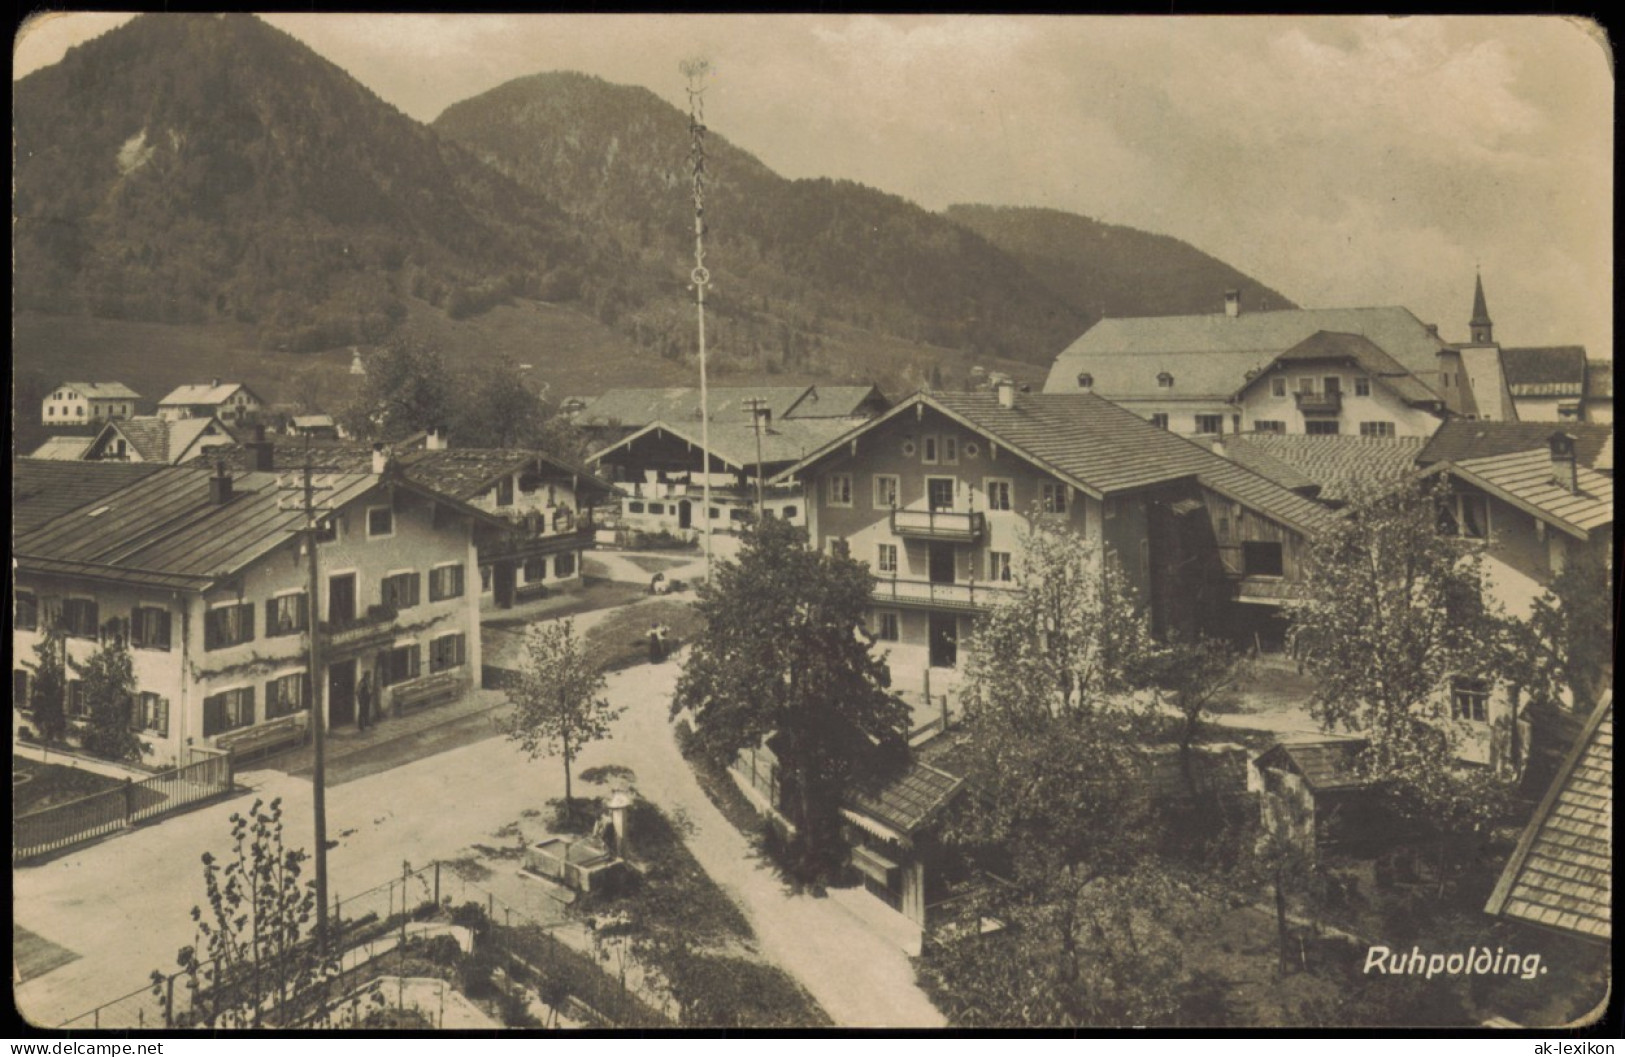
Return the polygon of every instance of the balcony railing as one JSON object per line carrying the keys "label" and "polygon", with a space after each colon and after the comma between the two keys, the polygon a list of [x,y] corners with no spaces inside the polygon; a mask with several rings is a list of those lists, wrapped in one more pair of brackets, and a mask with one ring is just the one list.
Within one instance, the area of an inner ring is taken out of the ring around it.
{"label": "balcony railing", "polygon": [[985,528],[985,515],[981,512],[967,512],[936,510],[905,510],[893,509],[891,513],[891,529],[894,535],[903,537],[971,543],[977,542],[982,536]]}
{"label": "balcony railing", "polygon": [[364,649],[375,644],[392,640],[398,613],[393,607],[380,605],[369,606],[365,615],[342,621],[326,621],[319,624],[327,649],[331,651],[354,651]]}
{"label": "balcony railing", "polygon": [[513,531],[478,545],[479,560],[483,565],[495,560],[524,559],[577,548],[594,541],[598,527],[589,510],[579,512],[560,507],[549,514],[540,512],[509,515],[507,519]]}
{"label": "balcony railing", "polygon": [[1308,393],[1300,392],[1295,394],[1296,405],[1299,411],[1306,414],[1338,414],[1341,409],[1341,391],[1323,393]]}
{"label": "balcony railing", "polygon": [[982,610],[1016,596],[1017,590],[1007,585],[972,581],[960,583],[937,582],[884,577],[876,577],[872,599],[878,603],[897,605]]}

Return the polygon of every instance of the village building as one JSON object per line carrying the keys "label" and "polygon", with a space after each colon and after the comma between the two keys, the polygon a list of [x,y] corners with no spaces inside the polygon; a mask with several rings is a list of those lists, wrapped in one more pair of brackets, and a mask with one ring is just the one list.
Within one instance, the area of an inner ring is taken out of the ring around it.
{"label": "village building", "polygon": [[333,442],[344,438],[344,433],[330,414],[304,414],[292,416],[289,422],[289,433],[293,436]]}
{"label": "village building", "polygon": [[[147,747],[142,762],[159,766],[184,762],[188,746],[250,752],[304,739],[312,689],[306,641],[313,628],[322,638],[323,687],[329,722],[336,727],[357,724],[359,707],[369,696],[378,716],[397,714],[462,695],[477,683],[480,664],[477,546],[507,528],[499,518],[410,480],[380,458],[367,472],[328,472],[315,478],[324,534],[317,544],[318,598],[310,600],[299,483],[294,476],[260,471],[233,474],[225,468],[39,463],[28,470],[31,492],[51,516],[27,519],[15,538],[14,708],[25,708],[35,649],[51,626],[60,627],[66,656],[79,664],[115,638],[130,646],[137,686],[129,721]],[[71,668],[65,706],[72,725],[83,724],[86,706]],[[107,491],[116,476],[114,466],[134,479]],[[74,500],[57,500],[52,490],[75,490]]]}
{"label": "village building", "polygon": [[94,438],[90,436],[80,435],[52,436],[25,457],[32,459],[59,461],[78,461],[83,459]]}
{"label": "village building", "polygon": [[158,417],[174,420],[195,417],[214,417],[229,425],[239,423],[260,410],[265,402],[244,384],[213,379],[210,383],[182,385],[165,396],[158,404]]}
{"label": "village building", "polygon": [[1402,306],[1242,312],[1239,293],[1229,290],[1222,314],[1101,319],[1058,356],[1043,387],[1046,394],[1088,392],[1103,396],[1166,429],[1185,434],[1222,434],[1254,431],[1363,433],[1369,435],[1418,435],[1431,431],[1440,418],[1481,414],[1466,381],[1460,352],[1440,338],[1437,327],[1423,323]]}
{"label": "village building", "polygon": [[196,458],[211,450],[237,443],[237,438],[217,419],[211,416],[172,420],[154,416],[138,416],[107,423],[91,442],[80,458],[93,461],[107,460],[180,464]]}
{"label": "village building", "polygon": [[1265,649],[1281,649],[1285,626],[1281,605],[1301,592],[1306,542],[1334,516],[1321,505],[1092,394],[1020,394],[1007,382],[994,393],[919,393],[863,426],[827,444],[780,475],[808,486],[808,533],[813,546],[844,550],[870,566],[876,581],[869,630],[890,649],[894,668],[953,668],[975,617],[1010,594],[1028,520],[1039,517],[1079,532],[1114,557],[1148,607],[1154,629],[1203,627]]}
{"label": "village building", "polygon": [[41,422],[47,426],[82,426],[134,415],[140,395],[120,382],[79,382],[69,381],[57,387],[42,401]]}
{"label": "village building", "polygon": [[[1585,347],[1574,345],[1503,347],[1496,341],[1481,278],[1476,279],[1469,341],[1458,345],[1469,375],[1470,384],[1479,395],[1480,418],[1507,421],[1576,423],[1581,422],[1607,423],[1612,421],[1612,362],[1588,359]],[[1500,410],[1497,414],[1492,392],[1500,395]]]}
{"label": "village building", "polygon": [[1416,474],[1416,458],[1429,441],[1421,437],[1312,436],[1287,434],[1250,433],[1233,436],[1197,438],[1210,449],[1290,489],[1338,510],[1360,492],[1395,487]]}
{"label": "village building", "polygon": [[[859,422],[885,410],[890,403],[875,386],[801,385],[797,386],[709,387],[708,406],[711,425],[751,424],[757,411],[766,414],[770,422],[816,419],[843,419]],[[697,387],[668,388],[615,388],[579,405],[571,420],[602,448],[657,423],[680,429],[700,427],[700,395]]]}

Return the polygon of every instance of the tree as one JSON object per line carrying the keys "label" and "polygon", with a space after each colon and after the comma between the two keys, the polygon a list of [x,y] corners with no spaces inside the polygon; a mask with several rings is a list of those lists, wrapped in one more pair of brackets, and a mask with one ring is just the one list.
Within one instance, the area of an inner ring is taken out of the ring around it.
{"label": "tree", "polygon": [[1175,737],[1179,748],[1182,774],[1193,802],[1202,803],[1194,775],[1193,750],[1209,708],[1239,688],[1248,676],[1249,669],[1234,646],[1222,640],[1204,636],[1194,638],[1175,636],[1150,656],[1145,679],[1160,692],[1167,693],[1176,715]]}
{"label": "tree", "polygon": [[672,712],[693,711],[696,748],[718,766],[727,766],[743,748],[766,744],[780,761],[781,806],[794,826],[791,872],[804,880],[820,877],[844,860],[838,811],[854,790],[877,790],[904,763],[909,709],[890,689],[890,674],[863,625],[873,585],[867,566],[844,555],[824,554],[806,548],[801,530],[779,519],[765,519],[746,530],[738,560],[718,566],[711,583],[700,587],[697,608],[705,621],[678,683]]}
{"label": "tree", "polygon": [[507,687],[507,697],[516,710],[504,723],[504,733],[532,758],[557,755],[562,757],[565,781],[565,817],[573,819],[571,765],[583,745],[609,737],[609,726],[625,710],[604,699],[605,677],[591,662],[574,633],[572,619],[529,625],[524,638],[525,654],[514,681]]}
{"label": "tree", "polygon": [[1543,594],[1535,601],[1529,624],[1534,637],[1533,654],[1542,690],[1553,698],[1566,698],[1582,710],[1595,701],[1612,672],[1613,616],[1612,576],[1603,550],[1588,547],[1571,549],[1571,557]]}
{"label": "tree", "polygon": [[471,382],[460,387],[452,423],[452,434],[460,445],[472,447],[532,447],[539,425],[548,413],[541,395],[535,391],[525,373],[510,358],[502,357],[479,371]]}
{"label": "tree", "polygon": [[439,347],[403,335],[367,358],[365,379],[358,396],[339,416],[344,427],[357,437],[387,441],[398,440],[413,433],[445,426],[453,419],[453,394],[460,389]]}
{"label": "tree", "polygon": [[[180,949],[176,959],[190,999],[185,1008],[165,1008],[168,1019],[174,1026],[222,1029],[323,1026],[331,1015],[330,986],[341,971],[337,935],[317,944],[312,927],[316,917],[315,882],[303,879],[306,852],[285,847],[281,800],[276,798],[267,805],[256,798],[247,816],[235,812],[231,817],[231,854],[223,861],[207,851],[202,857],[207,907],[194,906],[190,914],[198,932],[194,943]],[[166,973],[153,971],[153,993],[168,1004],[175,996]]]}
{"label": "tree", "polygon": [[1506,805],[1506,783],[1493,773],[1470,774],[1454,765],[1464,726],[1450,715],[1450,686],[1453,678],[1522,681],[1519,628],[1485,595],[1481,544],[1442,533],[1438,512],[1449,497],[1443,481],[1357,495],[1345,515],[1315,541],[1310,552],[1309,597],[1292,610],[1292,645],[1318,685],[1310,701],[1311,714],[1328,729],[1342,726],[1362,733],[1370,743],[1360,762],[1367,776],[1390,793],[1398,810],[1435,828],[1445,838],[1483,832]]}
{"label": "tree", "polygon": [[66,653],[66,638],[59,619],[42,611],[39,622],[42,638],[35,646],[35,669],[29,690],[29,703],[33,719],[43,742],[61,741],[66,736],[67,722],[65,701],[66,677],[64,664]]}
{"label": "tree", "polygon": [[985,614],[967,643],[964,694],[967,710],[994,713],[1006,724],[1025,725],[1066,714],[1088,716],[1140,681],[1155,649],[1148,623],[1119,564],[1086,538],[1034,511],[1021,538],[1021,553],[1012,578],[1016,591]]}
{"label": "tree", "polygon": [[83,740],[83,748],[92,754],[115,760],[140,760],[145,746],[130,728],[130,715],[136,684],[129,648],[123,636],[114,634],[85,663],[69,662],[80,677],[87,722]]}

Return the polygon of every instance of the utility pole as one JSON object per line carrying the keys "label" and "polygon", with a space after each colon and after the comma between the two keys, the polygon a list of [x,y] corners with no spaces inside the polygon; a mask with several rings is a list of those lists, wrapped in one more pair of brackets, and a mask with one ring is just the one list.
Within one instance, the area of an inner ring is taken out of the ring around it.
{"label": "utility pole", "polygon": [[311,709],[314,755],[313,789],[317,926],[318,953],[323,957],[327,955],[328,929],[325,791],[325,683],[321,661],[321,636],[318,617],[319,586],[318,549],[321,516],[332,511],[317,504],[315,494],[317,487],[313,475],[313,460],[308,437],[301,481],[279,481],[279,491],[298,493],[298,498],[289,497],[286,506],[303,510],[304,526],[297,530],[303,537],[307,553],[307,669],[310,673]]}
{"label": "utility pole", "polygon": [[762,413],[768,402],[762,397],[751,397],[741,404],[751,412],[755,434],[756,452],[756,485],[757,519],[759,523],[764,516],[765,507],[763,498],[762,443]]}
{"label": "utility pole", "polygon": [[691,281],[696,293],[700,381],[703,473],[702,481],[703,527],[706,583],[710,581],[712,549],[711,498],[710,484],[711,464],[708,429],[709,418],[704,303],[706,289],[711,275],[705,265],[704,235],[705,133],[703,106],[704,80],[710,70],[709,60],[699,58],[683,61],[679,68],[688,81],[687,91],[690,107],[692,190],[695,214],[695,265],[691,273]]}

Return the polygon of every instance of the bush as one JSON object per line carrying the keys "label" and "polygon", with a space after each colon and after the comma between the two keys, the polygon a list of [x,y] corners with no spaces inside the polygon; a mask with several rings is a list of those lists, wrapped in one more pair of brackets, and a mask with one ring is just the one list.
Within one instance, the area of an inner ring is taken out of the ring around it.
{"label": "bush", "polygon": [[422,953],[424,958],[438,965],[449,967],[456,966],[463,956],[462,947],[452,935],[437,935],[423,940]]}
{"label": "bush", "polygon": [[510,1028],[528,1028],[541,1026],[539,1021],[531,1014],[528,1002],[522,991],[503,991],[498,993],[496,1000],[498,1014],[504,1025]]}

